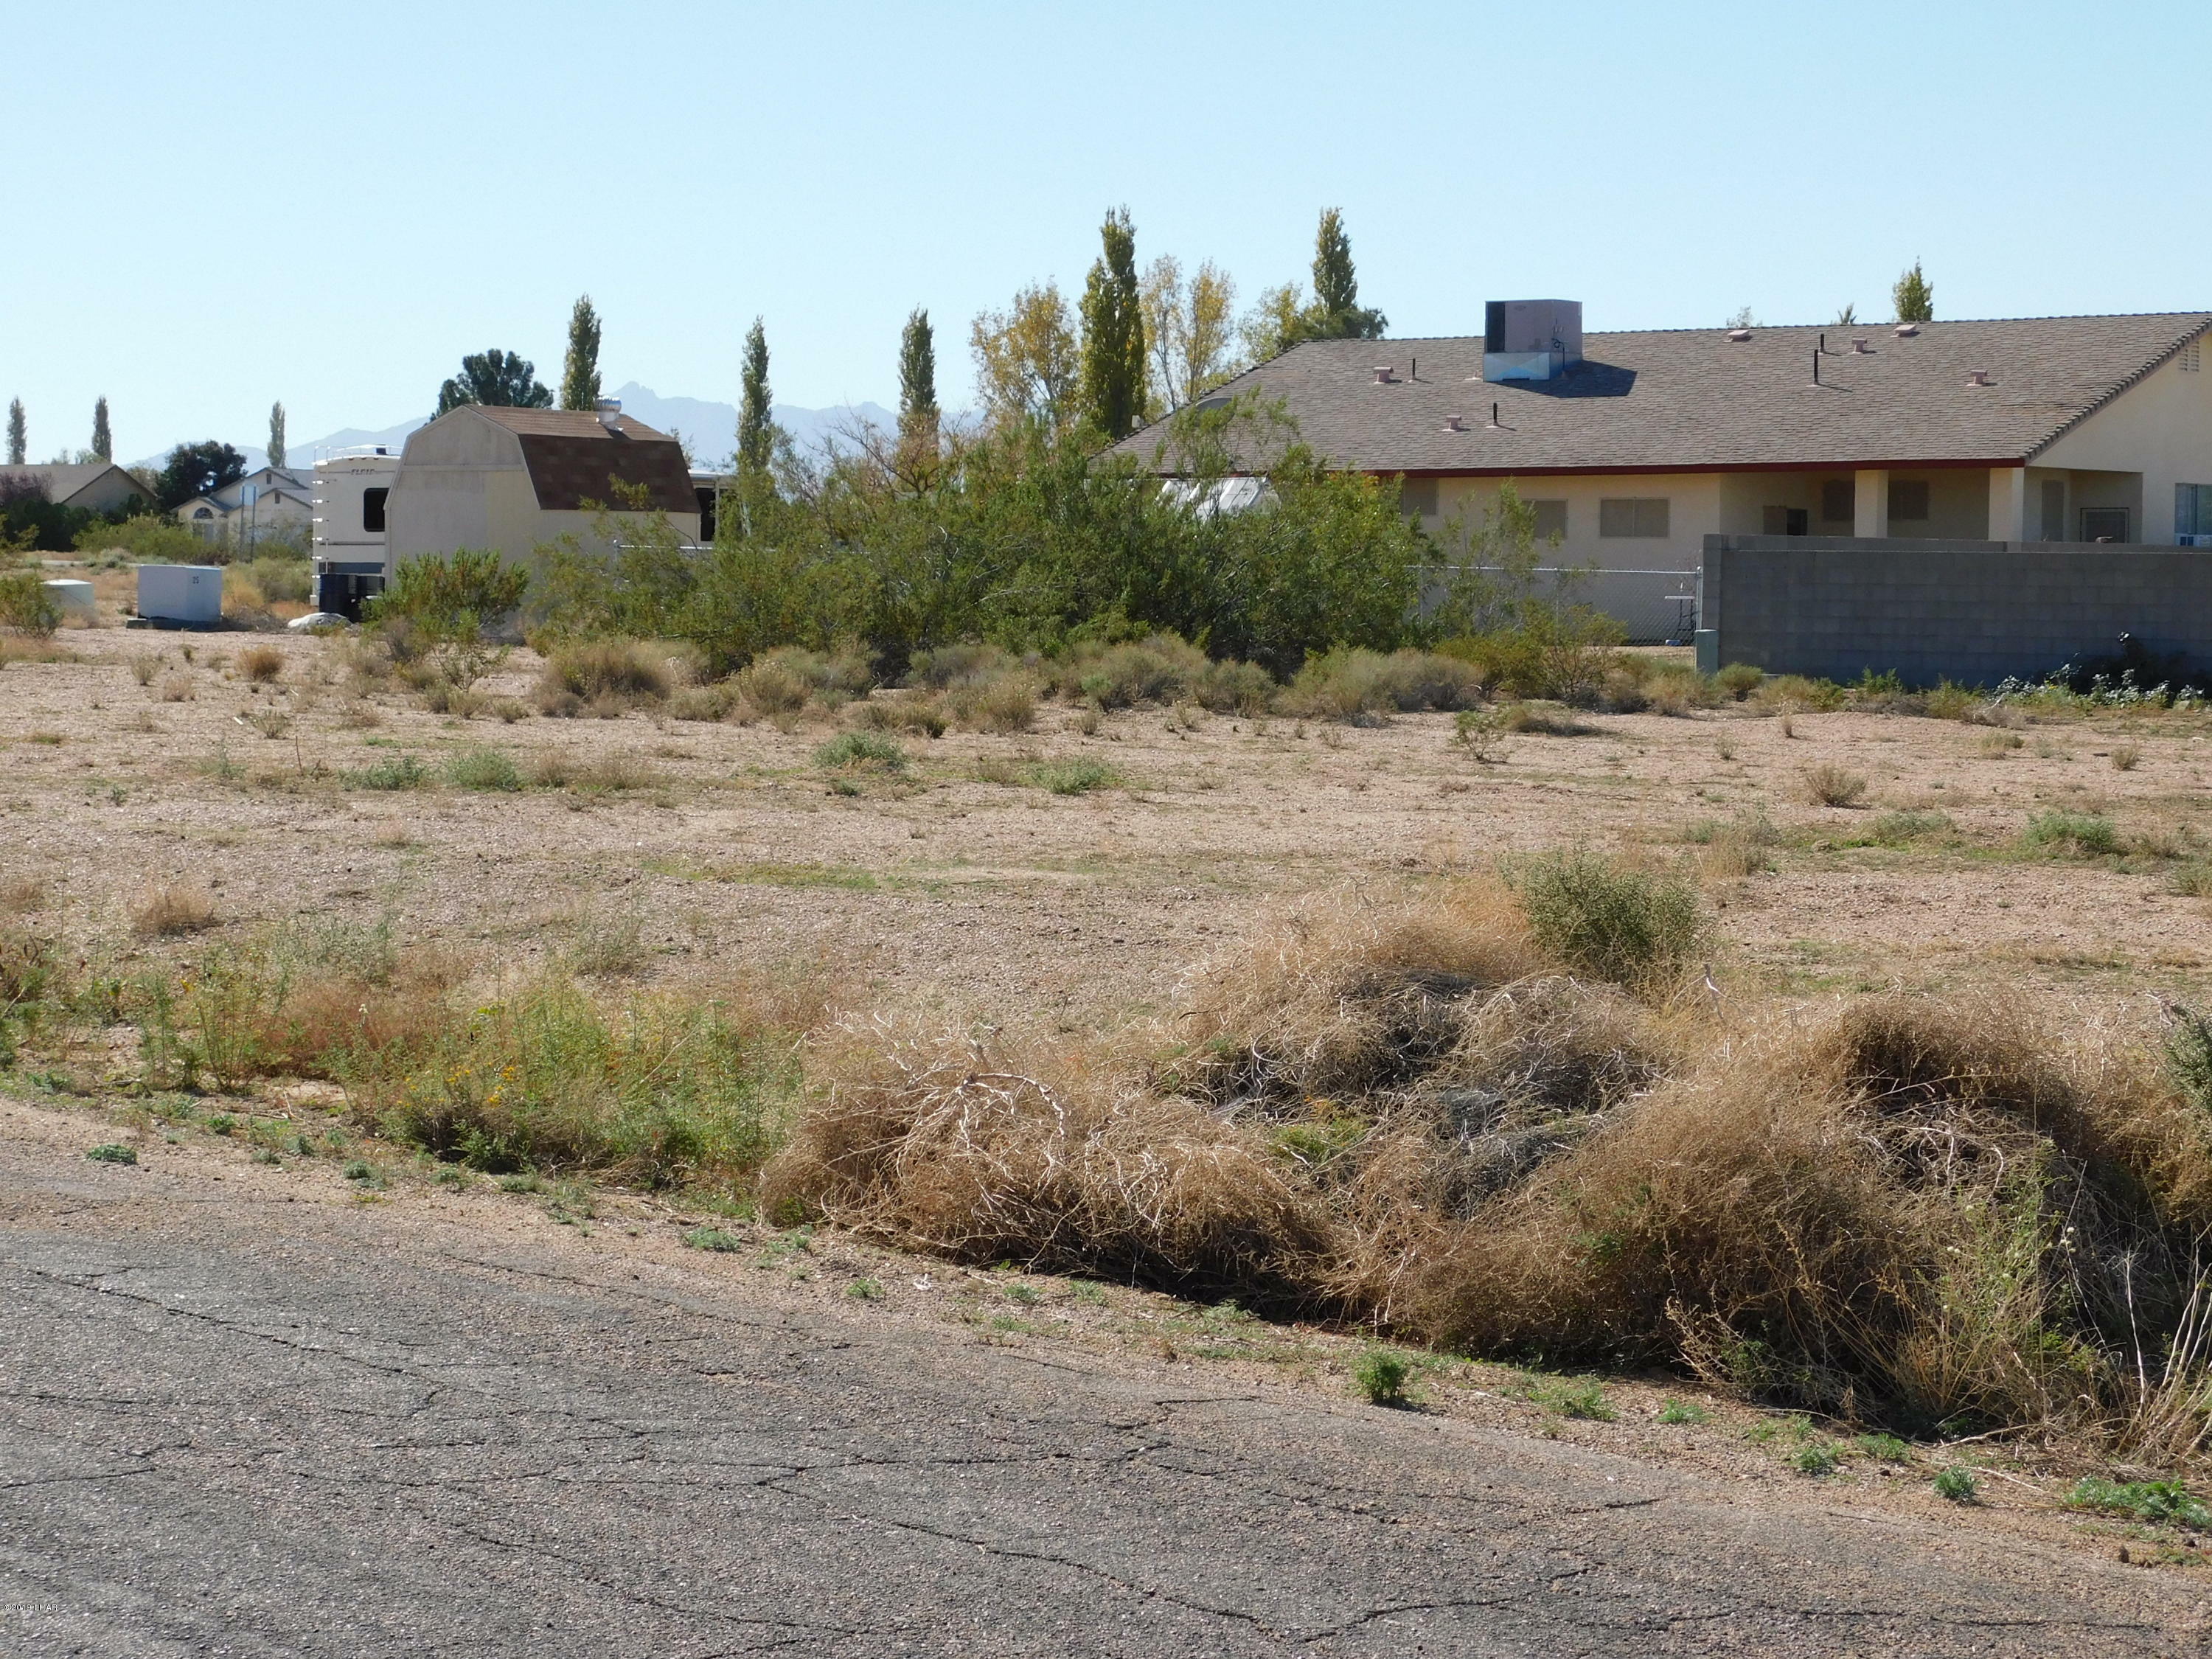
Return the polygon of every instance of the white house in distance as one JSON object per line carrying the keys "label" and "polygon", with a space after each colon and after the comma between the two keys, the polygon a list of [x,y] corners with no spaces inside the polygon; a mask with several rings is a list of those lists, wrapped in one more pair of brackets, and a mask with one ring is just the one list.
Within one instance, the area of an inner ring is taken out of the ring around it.
{"label": "white house in distance", "polygon": [[[1588,596],[1644,634],[1652,611],[1688,599],[1707,533],[2171,544],[2212,536],[2212,376],[2203,359],[2212,313],[1583,333],[1577,301],[1492,302],[1482,336],[1305,343],[1211,392],[1200,408],[1244,394],[1281,405],[1318,453],[1348,470],[1402,477],[1401,505],[1438,533],[1455,517],[1479,521],[1509,478],[1557,549],[1546,563],[1595,569]],[[1125,439],[1121,448],[1164,472],[1174,465],[1158,426]]]}
{"label": "white house in distance", "polygon": [[236,541],[286,534],[303,541],[311,536],[313,514],[312,487],[305,477],[291,470],[265,465],[227,486],[180,504],[173,515],[208,539]]}
{"label": "white house in distance", "polygon": [[641,510],[664,512],[685,540],[696,542],[702,507],[679,441],[623,415],[615,400],[602,400],[597,412],[466,405],[453,410],[410,434],[404,446],[386,504],[389,564],[393,567],[410,557],[463,549],[490,549],[520,560],[538,545],[567,536],[587,548],[604,545],[590,501],[622,510],[623,493],[642,492]]}

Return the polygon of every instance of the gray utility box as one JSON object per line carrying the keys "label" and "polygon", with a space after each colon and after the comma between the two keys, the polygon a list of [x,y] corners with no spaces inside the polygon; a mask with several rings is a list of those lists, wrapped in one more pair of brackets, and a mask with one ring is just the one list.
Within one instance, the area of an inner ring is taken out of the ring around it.
{"label": "gray utility box", "polygon": [[137,566],[137,615],[149,620],[197,625],[212,625],[221,622],[222,602],[222,572],[221,567],[158,564]]}

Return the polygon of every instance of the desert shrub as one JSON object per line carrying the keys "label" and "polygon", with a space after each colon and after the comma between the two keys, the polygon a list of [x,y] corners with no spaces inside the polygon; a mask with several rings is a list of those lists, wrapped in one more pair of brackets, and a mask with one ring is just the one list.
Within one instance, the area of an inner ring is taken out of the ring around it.
{"label": "desert shrub", "polygon": [[1599,734],[1602,729],[1578,718],[1565,704],[1542,701],[1512,701],[1501,704],[1495,712],[1498,729],[1503,732],[1575,737]]}
{"label": "desert shrub", "polygon": [[1735,701],[1742,702],[1765,680],[1765,671],[1750,665],[1736,663],[1723,665],[1714,677],[1717,687]]}
{"label": "desert shrub", "polygon": [[1957,835],[1957,826],[1948,815],[1939,811],[1903,810],[1884,812],[1875,818],[1869,832],[1876,845],[1902,847],[1925,841],[1952,838]]}
{"label": "desert shrub", "polygon": [[641,641],[616,640],[580,641],[556,647],[547,657],[540,673],[538,693],[541,707],[571,699],[583,705],[614,700],[626,706],[663,702],[669,695],[674,678],[665,656]]}
{"label": "desert shrub", "polygon": [[[1692,710],[1713,707],[1723,698],[1723,690],[1714,678],[1698,674],[1694,669],[1680,665],[1655,661],[1631,654],[1626,660],[1633,665],[1643,703],[1653,713],[1678,717],[1688,714]],[[1608,701],[1603,706],[1618,707]]]}
{"label": "desert shrub", "polygon": [[1255,717],[1267,712],[1279,689],[1273,675],[1259,664],[1217,659],[1208,663],[1192,694],[1195,702],[1210,712]]}
{"label": "desert shrub", "polygon": [[1855,806],[1863,796],[1869,781],[1864,776],[1829,763],[1805,769],[1800,775],[1806,799],[1813,804],[1833,807]]}
{"label": "desert shrub", "polygon": [[942,692],[960,685],[985,684],[1025,668],[1020,659],[995,645],[971,641],[915,653],[910,659],[905,681],[908,685]]}
{"label": "desert shrub", "polygon": [[1706,927],[1693,890],[1679,880],[1622,866],[1594,853],[1579,849],[1531,858],[1513,867],[1510,878],[1535,939],[1552,955],[1577,971],[1618,984],[1650,988],[1662,986],[1687,966],[1705,939]]}
{"label": "desert shrub", "polygon": [[1103,788],[1118,787],[1121,781],[1115,769],[1100,762],[1080,757],[1038,763],[1028,769],[1029,781],[1053,793],[1061,795],[1081,795]]}
{"label": "desert shrub", "polygon": [[[818,651],[795,647],[781,647],[763,654],[746,672],[780,673],[805,689],[805,697],[833,710],[868,692],[876,681],[867,653],[859,646],[847,641],[830,650]],[[748,689],[746,697],[766,712],[777,712],[755,698]],[[752,684],[744,675],[739,676],[741,689]]]}
{"label": "desert shrub", "polygon": [[1177,636],[1158,634],[1142,641],[1107,646],[1079,646],[1051,669],[1053,688],[1064,695],[1080,696],[1101,708],[1112,709],[1146,704],[1189,700],[1205,678],[1209,665],[1206,654]]}
{"label": "desert shrub", "polygon": [[1389,654],[1356,648],[1334,650],[1310,659],[1279,699],[1286,712],[1324,719],[1357,720],[1398,711],[1461,708],[1480,700],[1482,681],[1479,670],[1462,659],[1404,649]]}
{"label": "desert shrub", "polygon": [[2141,763],[2142,752],[2140,745],[2131,743],[2122,743],[2114,745],[2107,757],[2113,769],[2123,771],[2133,771]]}
{"label": "desert shrub", "polygon": [[1930,718],[1947,720],[1965,721],[1969,720],[1984,700],[1978,692],[1945,679],[1924,696],[1924,712]]}
{"label": "desert shrub", "polygon": [[513,759],[502,751],[485,746],[476,746],[463,750],[449,759],[445,769],[447,781],[458,787],[488,792],[512,792],[522,788],[522,780]]}
{"label": "desert shrub", "polygon": [[428,782],[428,773],[417,757],[410,752],[380,757],[364,768],[344,770],[340,777],[348,787],[377,791],[397,792],[418,788]]}
{"label": "desert shrub", "polygon": [[1979,1486],[1972,1473],[1963,1466],[1953,1464],[1940,1469],[1931,1481],[1931,1488],[1937,1496],[1953,1504],[1969,1504],[1976,1501]]}
{"label": "desert shrub", "polygon": [[0,575],[0,628],[38,638],[48,638],[58,629],[61,620],[61,608],[46,585],[40,568]]}
{"label": "desert shrub", "polygon": [[1783,843],[1782,833],[1763,813],[1753,811],[1725,823],[1711,823],[1698,826],[1688,838],[1705,848],[1698,860],[1704,874],[1712,878],[1746,878],[1773,869],[1772,849]]}
{"label": "desert shrub", "polygon": [[735,686],[719,683],[711,684],[679,687],[672,693],[666,707],[671,718],[684,721],[712,722],[726,720],[738,697]]}
{"label": "desert shrub", "polygon": [[235,581],[248,584],[265,605],[305,604],[310,599],[312,586],[312,566],[306,559],[264,556],[233,566],[226,576],[226,592]]}
{"label": "desert shrub", "polygon": [[1832,712],[1844,708],[1850,697],[1846,689],[1831,681],[1813,679],[1795,674],[1764,678],[1755,690],[1756,700],[1763,706],[1775,711]]}
{"label": "desert shrub", "polygon": [[381,593],[368,602],[368,618],[374,625],[386,625],[404,618],[423,638],[439,645],[474,640],[517,611],[529,586],[529,573],[523,566],[507,564],[497,552],[460,550],[448,555],[427,555],[400,561]]}
{"label": "desert shrub", "polygon": [[757,660],[738,672],[732,683],[741,702],[755,714],[771,717],[794,714],[806,707],[813,696],[813,685],[781,654],[770,654]]}
{"label": "desert shrub", "polygon": [[2056,809],[2032,814],[2021,838],[2024,848],[2046,856],[2093,858],[2116,854],[2123,849],[2118,831],[2111,820],[2100,815]]}
{"label": "desert shrub", "polygon": [[238,674],[251,683],[264,684],[273,683],[280,678],[285,665],[283,651],[275,646],[264,644],[250,647],[240,652],[236,660]]}
{"label": "desert shrub", "polygon": [[934,696],[910,694],[903,696],[878,696],[863,700],[854,706],[851,717],[856,726],[876,731],[915,732],[933,738],[941,737],[951,723],[943,706]]}
{"label": "desert shrub", "polygon": [[219,550],[186,526],[167,515],[140,514],[114,524],[95,523],[84,526],[74,538],[76,550],[89,553],[123,552],[137,562],[196,564],[219,562]]}
{"label": "desert shrub", "polygon": [[1372,1404],[1394,1405],[1402,1402],[1404,1386],[1413,1370],[1407,1356],[1380,1347],[1365,1350],[1352,1366],[1352,1382],[1358,1392]]}
{"label": "desert shrub", "polygon": [[129,919],[131,931],[142,938],[167,937],[202,930],[215,924],[215,904],[206,888],[195,883],[173,882],[148,888],[130,907]]}
{"label": "desert shrub", "polygon": [[1015,671],[989,679],[954,684],[945,696],[954,722],[964,729],[1009,734],[1029,730],[1035,721],[1038,690],[1028,675]]}
{"label": "desert shrub", "polygon": [[904,750],[894,740],[876,732],[863,730],[842,732],[817,747],[815,756],[816,763],[825,769],[848,771],[872,770],[890,773],[903,772],[908,763]]}

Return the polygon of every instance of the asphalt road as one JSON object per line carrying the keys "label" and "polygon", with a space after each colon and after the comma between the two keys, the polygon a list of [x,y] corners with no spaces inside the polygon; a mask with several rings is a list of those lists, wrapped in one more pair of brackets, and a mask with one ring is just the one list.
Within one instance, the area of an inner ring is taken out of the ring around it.
{"label": "asphalt road", "polygon": [[76,1151],[0,1139],[0,1644],[6,1656],[1130,1655],[2164,1654],[2203,1652],[2203,1597],[2194,1575],[2147,1571],[1968,1527],[1762,1502],[1720,1482],[1409,1413],[1209,1387],[1199,1370],[986,1346],[957,1329],[772,1303],[723,1263],[673,1264],[339,1203],[284,1200],[275,1184],[86,1164]]}

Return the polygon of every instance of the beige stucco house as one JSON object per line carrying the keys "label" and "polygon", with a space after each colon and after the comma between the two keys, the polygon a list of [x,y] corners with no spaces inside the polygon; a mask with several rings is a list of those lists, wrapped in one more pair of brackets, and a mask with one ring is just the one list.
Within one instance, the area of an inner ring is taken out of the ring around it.
{"label": "beige stucco house", "polygon": [[[1936,322],[1903,325],[1717,329],[1583,334],[1573,301],[1521,301],[1511,308],[1541,308],[1549,352],[1500,352],[1498,305],[1483,337],[1306,343],[1220,387],[1207,401],[1247,395],[1283,406],[1305,442],[1347,469],[1402,477],[1401,503],[1441,537],[1455,520],[1479,521],[1509,478],[1558,548],[1546,562],[1595,569],[1589,597],[1620,615],[1645,599],[1688,597],[1707,533],[2166,544],[2212,532],[2212,369],[2205,363],[2209,313]],[[1123,441],[1126,451],[1167,471],[1169,452],[1157,427]]]}
{"label": "beige stucco house", "polygon": [[76,464],[55,464],[0,466],[0,489],[39,489],[53,504],[100,513],[112,513],[145,507],[150,500],[148,488],[119,466],[106,460]]}
{"label": "beige stucco house", "polygon": [[616,509],[641,489],[641,510],[665,512],[687,540],[698,537],[700,507],[679,441],[625,416],[610,404],[596,413],[471,405],[456,408],[409,436],[384,505],[390,563],[459,549],[493,550],[519,559],[542,544],[568,537],[587,549],[604,545],[593,503]]}

